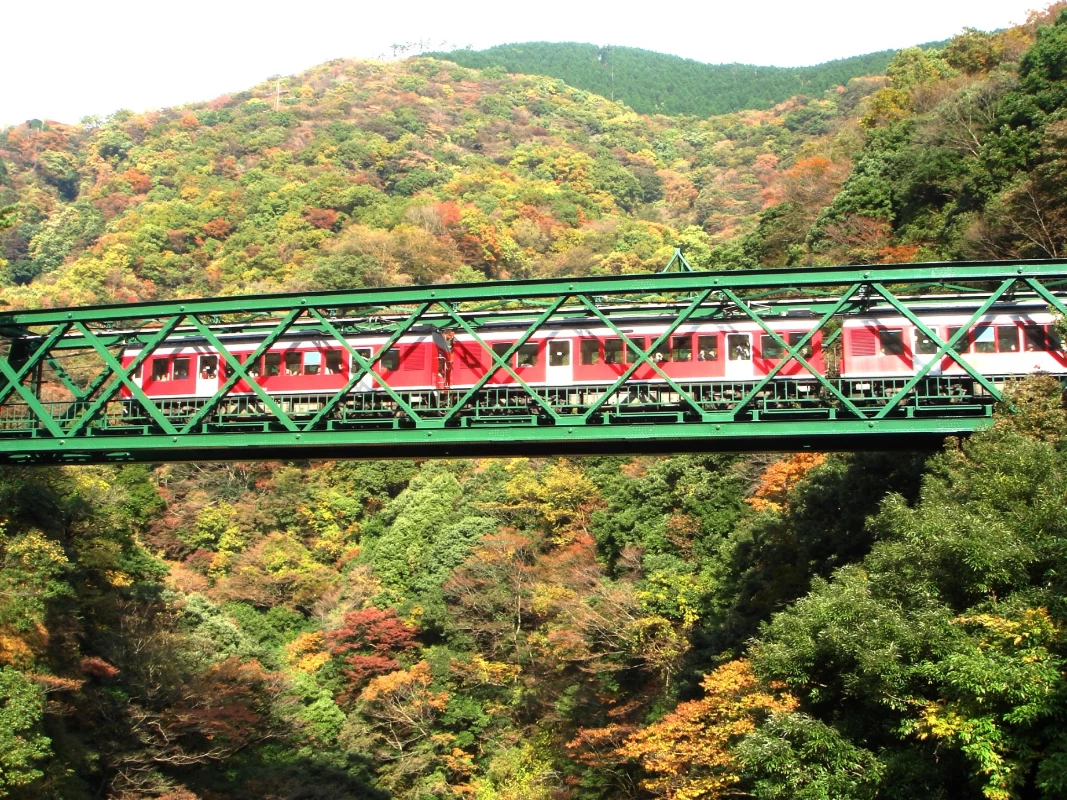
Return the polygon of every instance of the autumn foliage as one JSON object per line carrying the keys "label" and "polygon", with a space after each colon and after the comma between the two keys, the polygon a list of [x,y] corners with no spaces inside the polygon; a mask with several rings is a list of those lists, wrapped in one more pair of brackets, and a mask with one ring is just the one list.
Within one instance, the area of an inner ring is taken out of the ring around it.
{"label": "autumn foliage", "polygon": [[340,659],[344,663],[343,671],[351,691],[360,686],[371,676],[400,668],[396,656],[415,647],[416,630],[398,618],[392,609],[384,611],[372,607],[359,611],[351,612],[345,615],[340,626],[326,634],[327,647],[331,655]]}
{"label": "autumn foliage", "polygon": [[704,698],[681,704],[663,719],[632,735],[617,750],[618,754],[638,761],[650,776],[641,782],[646,789],[669,800],[716,800],[734,795],[734,788],[740,779],[741,770],[730,749],[743,736],[754,731],[758,723],[769,714],[790,712],[797,707],[796,700],[778,691],[761,688],[747,662],[740,660],[726,663],[705,677],[701,684],[704,691]]}
{"label": "autumn foliage", "polygon": [[823,463],[826,459],[826,454],[802,452],[785,458],[769,466],[761,475],[759,483],[752,494],[746,501],[755,511],[783,511],[787,506],[790,492],[810,471]]}

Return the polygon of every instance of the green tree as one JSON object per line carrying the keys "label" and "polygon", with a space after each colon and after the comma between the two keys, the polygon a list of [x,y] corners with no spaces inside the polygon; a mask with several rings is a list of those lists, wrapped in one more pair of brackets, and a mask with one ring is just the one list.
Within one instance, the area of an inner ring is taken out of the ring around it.
{"label": "green tree", "polygon": [[45,775],[39,768],[40,763],[51,756],[51,741],[40,732],[40,724],[43,716],[44,692],[11,666],[0,667],[0,797],[12,796],[22,787],[27,787]]}

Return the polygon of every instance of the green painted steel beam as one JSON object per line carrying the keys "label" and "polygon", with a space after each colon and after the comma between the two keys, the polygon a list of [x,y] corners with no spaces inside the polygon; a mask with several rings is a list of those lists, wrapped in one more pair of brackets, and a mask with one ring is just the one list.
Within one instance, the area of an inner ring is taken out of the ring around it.
{"label": "green painted steel beam", "polygon": [[6,441],[0,450],[0,464],[102,463],[327,458],[380,459],[422,457],[504,457],[561,454],[647,453],[826,450],[846,451],[932,448],[948,436],[965,436],[992,423],[988,417],[967,418],[914,420],[780,421],[742,421],[576,426],[485,426],[480,436],[471,436],[471,429],[451,428],[432,430],[404,429],[294,433],[286,432],[231,434],[144,435],[129,438],[102,436],[57,441],[57,447],[44,450],[36,440]]}
{"label": "green painted steel beam", "polygon": [[0,314],[0,329],[9,330],[74,321],[116,323],[122,321],[181,314],[198,316],[282,312],[307,308],[387,307],[428,302],[516,301],[570,294],[602,295],[691,293],[711,288],[739,290],[774,287],[796,290],[874,282],[883,284],[952,283],[979,281],[999,281],[1012,276],[1023,278],[1063,278],[1067,273],[1067,260],[998,262],[944,262],[908,265],[867,266],[715,272],[665,273],[566,279],[510,281],[466,284],[378,288],[308,294],[285,294],[147,302],[82,308],[13,311]]}

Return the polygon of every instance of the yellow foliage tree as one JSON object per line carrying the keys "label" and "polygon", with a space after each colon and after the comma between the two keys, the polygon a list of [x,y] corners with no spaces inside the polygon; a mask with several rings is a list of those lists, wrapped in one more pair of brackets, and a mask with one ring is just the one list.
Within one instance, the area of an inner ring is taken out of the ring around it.
{"label": "yellow foliage tree", "polygon": [[826,454],[801,452],[773,464],[764,471],[759,484],[752,496],[745,501],[756,511],[783,511],[787,507],[789,493],[810,471],[823,463],[826,458]]}
{"label": "yellow foliage tree", "polygon": [[713,800],[731,795],[740,779],[740,769],[731,752],[732,745],[743,736],[754,731],[759,719],[773,713],[789,712],[796,708],[796,700],[790,696],[761,688],[747,661],[739,660],[723,664],[701,682],[706,695],[702,699],[683,703],[660,721],[631,735],[616,751],[618,755],[638,761],[650,775],[641,784],[649,791],[668,800]]}

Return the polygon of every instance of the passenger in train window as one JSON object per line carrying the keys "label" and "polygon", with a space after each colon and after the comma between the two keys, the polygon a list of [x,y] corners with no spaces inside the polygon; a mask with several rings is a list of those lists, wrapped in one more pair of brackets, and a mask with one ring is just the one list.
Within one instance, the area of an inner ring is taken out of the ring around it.
{"label": "passenger in train window", "polygon": [[536,366],[538,362],[538,344],[524,344],[519,349],[517,353],[517,365],[519,368]]}
{"label": "passenger in train window", "polygon": [[1019,346],[1019,341],[1018,328],[1014,325],[996,326],[997,352],[1018,352]]}
{"label": "passenger in train window", "polygon": [[154,359],[152,363],[152,381],[165,381],[169,380],[170,366],[168,359],[162,358],[160,359]]}
{"label": "passenger in train window", "polygon": [[218,361],[217,356],[201,356],[199,362],[200,369],[199,374],[202,379],[214,379],[217,374],[217,365]]}
{"label": "passenger in train window", "polygon": [[730,334],[727,337],[728,360],[733,361],[747,361],[751,359],[751,343],[748,334]]}
{"label": "passenger in train window", "polygon": [[301,367],[302,357],[300,352],[289,352],[285,354],[285,372],[287,376],[299,376],[301,373]]}
{"label": "passenger in train window", "polygon": [[697,336],[698,358],[699,361],[713,361],[718,360],[718,337],[714,335]]}
{"label": "passenger in train window", "polygon": [[655,363],[664,363],[664,356],[662,352],[658,351],[654,353],[654,357],[653,359]]}
{"label": "passenger in train window", "polygon": [[[327,375],[340,374],[342,361],[340,352],[335,350],[331,350],[326,352],[325,366]],[[357,352],[366,359],[370,356],[369,350],[358,350]]]}
{"label": "passenger in train window", "polygon": [[623,364],[623,348],[621,339],[607,339],[604,343],[604,364]]}
{"label": "passenger in train window", "polygon": [[1025,352],[1038,352],[1046,350],[1045,331],[1043,326],[1037,325],[1025,325],[1023,328]]}

